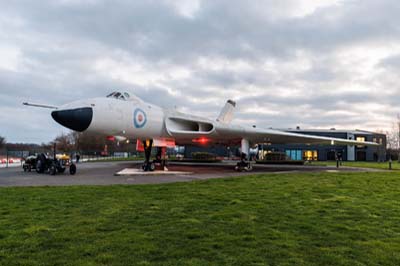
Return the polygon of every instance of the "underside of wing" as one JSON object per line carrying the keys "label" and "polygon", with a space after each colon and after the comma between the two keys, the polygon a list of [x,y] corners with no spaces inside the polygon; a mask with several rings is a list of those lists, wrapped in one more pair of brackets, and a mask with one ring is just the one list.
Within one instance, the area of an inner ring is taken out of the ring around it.
{"label": "underside of wing", "polygon": [[239,127],[222,127],[216,129],[219,135],[225,136],[225,139],[230,138],[234,139],[241,138],[246,139],[253,143],[260,143],[283,144],[304,144],[309,145],[313,144],[330,145],[352,145],[375,146],[379,146],[379,144],[372,142],[362,142],[353,140],[338,138],[327,137],[312,135],[287,132],[278,130],[268,129],[259,129],[253,128],[247,129]]}

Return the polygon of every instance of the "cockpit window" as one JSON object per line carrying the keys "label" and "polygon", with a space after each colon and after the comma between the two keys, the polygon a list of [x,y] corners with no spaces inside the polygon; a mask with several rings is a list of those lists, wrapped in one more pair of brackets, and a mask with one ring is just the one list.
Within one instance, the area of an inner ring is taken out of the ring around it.
{"label": "cockpit window", "polygon": [[106,97],[111,98],[113,98],[123,100],[128,100],[130,97],[129,93],[125,92],[124,93],[120,92],[114,92],[110,94]]}

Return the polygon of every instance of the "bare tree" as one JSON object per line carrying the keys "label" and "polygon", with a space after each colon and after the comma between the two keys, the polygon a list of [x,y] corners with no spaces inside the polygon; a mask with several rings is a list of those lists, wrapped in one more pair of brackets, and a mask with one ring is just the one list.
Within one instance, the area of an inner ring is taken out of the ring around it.
{"label": "bare tree", "polygon": [[5,147],[6,143],[6,139],[4,137],[0,136],[0,149],[4,147]]}
{"label": "bare tree", "polygon": [[395,127],[394,138],[396,146],[395,147],[397,151],[398,158],[398,162],[400,162],[400,114],[398,114],[397,117],[397,119]]}
{"label": "bare tree", "polygon": [[65,152],[70,152],[74,150],[75,149],[75,145],[74,140],[71,133],[67,134],[62,133],[62,134],[56,137],[54,141],[55,142],[57,146],[57,150]]}
{"label": "bare tree", "polygon": [[400,114],[397,115],[397,120],[393,123],[391,132],[388,132],[387,135],[387,147],[389,151],[393,156],[395,153],[400,163]]}
{"label": "bare tree", "polygon": [[378,145],[380,146],[376,147],[376,153],[378,162],[384,162],[386,159],[388,152],[390,153],[390,150],[389,145],[390,147],[389,141],[389,137],[390,135],[388,131],[385,132],[384,130],[377,129],[373,132],[386,136],[384,138],[382,137],[376,139],[376,143],[380,144]]}
{"label": "bare tree", "polygon": [[103,150],[103,149],[106,144],[106,137],[104,136],[99,136],[86,133],[72,133],[72,137],[74,140],[74,142],[76,150],[85,151],[99,151]]}

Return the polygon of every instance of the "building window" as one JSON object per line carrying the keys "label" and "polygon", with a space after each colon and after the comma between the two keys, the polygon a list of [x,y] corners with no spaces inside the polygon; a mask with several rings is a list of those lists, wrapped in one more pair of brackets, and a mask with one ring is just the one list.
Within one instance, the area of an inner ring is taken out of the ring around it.
{"label": "building window", "polygon": [[318,159],[318,151],[314,150],[308,150],[303,152],[303,160],[308,161],[317,161]]}
{"label": "building window", "polygon": [[365,137],[358,137],[355,139],[359,142],[365,142]]}
{"label": "building window", "polygon": [[286,150],[286,154],[291,160],[296,161],[301,161],[303,159],[302,156],[302,150]]}
{"label": "building window", "polygon": [[282,152],[276,152],[272,150],[271,152],[270,150],[266,151],[265,150],[259,152],[259,160],[268,161],[286,161],[287,159],[286,153]]}
{"label": "building window", "polygon": [[[360,137],[360,136],[356,138],[356,141],[361,142],[365,142],[366,140],[366,138],[364,137]],[[357,148],[363,148],[366,146],[362,145],[357,145]]]}

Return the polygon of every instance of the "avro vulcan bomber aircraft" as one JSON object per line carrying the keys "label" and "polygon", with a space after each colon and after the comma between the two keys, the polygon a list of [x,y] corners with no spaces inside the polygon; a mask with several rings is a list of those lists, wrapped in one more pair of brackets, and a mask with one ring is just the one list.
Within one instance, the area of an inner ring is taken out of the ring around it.
{"label": "avro vulcan bomber aircraft", "polygon": [[236,166],[236,170],[251,170],[251,165],[248,160],[250,147],[255,144],[264,143],[284,144],[291,143],[295,144],[352,145],[377,146],[377,143],[367,142],[360,142],[353,140],[307,135],[287,132],[278,130],[247,127],[232,124],[236,102],[228,100],[216,120],[182,113],[174,109],[165,109],[143,101],[129,92],[112,92],[109,96],[75,101],[59,107],[44,105],[23,103],[27,105],[54,109],[51,114],[54,120],[63,126],[72,130],[80,132],[85,131],[121,141],[135,139],[143,143],[145,154],[145,161],[142,170],[149,171],[154,170],[154,163],[150,161],[151,147],[173,147],[177,145],[206,145],[210,144],[241,145],[242,159]]}

